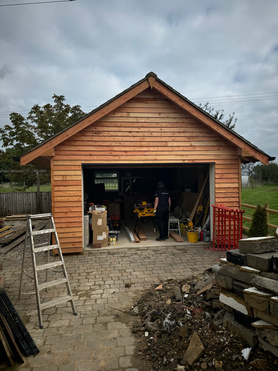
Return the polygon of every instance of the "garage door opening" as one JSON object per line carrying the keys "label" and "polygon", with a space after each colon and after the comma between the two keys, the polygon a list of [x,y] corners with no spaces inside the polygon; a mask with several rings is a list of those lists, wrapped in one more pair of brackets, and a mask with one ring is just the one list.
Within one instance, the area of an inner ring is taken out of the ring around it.
{"label": "garage door opening", "polygon": [[[163,181],[171,196],[172,203],[170,215],[179,219],[184,240],[186,241],[186,233],[183,228],[191,217],[194,227],[210,229],[210,209],[212,194],[212,166],[208,164],[192,164],[188,165],[166,164],[153,166],[139,165],[118,165],[110,166],[83,164],[83,194],[84,216],[84,247],[93,247],[93,236],[91,216],[90,210],[96,208],[107,208],[107,223],[110,235],[116,235],[117,239],[116,245],[123,246],[131,243],[127,229],[134,230],[136,222],[136,207],[144,205],[149,208],[153,208],[154,196],[158,181]],[[154,225],[154,218],[147,216],[140,219],[142,229],[146,238],[147,243],[155,243],[158,232]]]}

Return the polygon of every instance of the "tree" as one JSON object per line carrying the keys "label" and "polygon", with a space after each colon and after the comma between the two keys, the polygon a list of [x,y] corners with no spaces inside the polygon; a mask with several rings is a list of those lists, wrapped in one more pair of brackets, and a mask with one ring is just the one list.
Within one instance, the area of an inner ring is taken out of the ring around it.
{"label": "tree", "polygon": [[224,114],[224,110],[214,110],[214,108],[209,105],[209,102],[208,102],[203,105],[202,104],[198,105],[205,111],[208,112],[211,116],[225,125],[229,128],[229,129],[234,130],[237,120],[238,119],[234,117],[235,113],[229,114],[229,118],[225,120],[224,119],[225,115]]}
{"label": "tree", "polygon": [[251,226],[248,232],[248,236],[251,237],[261,237],[266,236],[268,235],[267,216],[265,207],[260,207],[262,206],[258,205],[256,210],[253,215],[252,220]]}
{"label": "tree", "polygon": [[254,168],[254,179],[267,184],[278,184],[278,164],[273,162],[267,165],[256,165]]}
{"label": "tree", "polygon": [[[53,106],[49,103],[41,107],[37,104],[32,107],[26,119],[21,114],[15,113],[10,113],[10,125],[5,125],[4,128],[0,128],[0,140],[2,140],[4,151],[0,150],[0,170],[18,170],[21,168],[18,161],[13,161],[36,146],[78,121],[84,114],[79,105],[71,106],[65,103],[65,96],[54,94],[52,97],[54,101]],[[20,182],[24,181],[26,187],[34,184],[36,181],[35,167],[32,165],[28,165],[23,168],[27,170],[23,174],[15,173],[9,177],[10,180]],[[9,175],[5,175],[6,179]]]}

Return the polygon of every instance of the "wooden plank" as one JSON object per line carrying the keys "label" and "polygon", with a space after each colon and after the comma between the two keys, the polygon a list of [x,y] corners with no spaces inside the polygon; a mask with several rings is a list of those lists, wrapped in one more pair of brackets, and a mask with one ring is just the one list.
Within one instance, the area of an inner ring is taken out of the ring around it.
{"label": "wooden plank", "polygon": [[0,229],[0,233],[1,233],[10,229],[12,227],[10,226],[6,226]]}
{"label": "wooden plank", "polygon": [[[10,230],[0,233],[0,239],[1,239],[1,238],[6,236],[12,233],[14,233],[14,231],[13,230]],[[1,244],[1,240],[0,241],[0,245]]]}
{"label": "wooden plank", "polygon": [[142,241],[146,241],[147,239],[147,237],[142,229],[140,229],[138,235],[139,239]]}
{"label": "wooden plank", "polygon": [[176,242],[184,242],[184,240],[182,236],[178,236],[180,235],[174,232],[170,231],[169,232],[169,236],[173,238]]}
{"label": "wooden plank", "polygon": [[9,236],[5,238],[1,239],[0,244],[4,245],[8,245],[9,244],[16,239],[24,234],[25,234],[26,229],[25,231],[25,229],[20,229],[22,230],[14,231],[14,233]]}

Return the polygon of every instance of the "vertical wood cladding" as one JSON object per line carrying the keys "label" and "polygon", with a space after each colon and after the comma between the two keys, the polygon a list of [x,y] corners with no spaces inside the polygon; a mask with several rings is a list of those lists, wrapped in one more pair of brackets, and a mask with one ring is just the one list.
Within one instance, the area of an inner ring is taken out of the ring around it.
{"label": "vertical wood cladding", "polygon": [[239,207],[240,176],[239,169],[240,160],[236,147],[174,104],[155,91],[148,89],[110,113],[65,141],[55,148],[55,156],[52,163],[53,209],[62,248],[64,252],[81,251],[83,234],[82,229],[82,163],[105,164],[143,163],[147,164],[172,163],[184,164],[201,163],[215,163],[215,203],[237,208]]}

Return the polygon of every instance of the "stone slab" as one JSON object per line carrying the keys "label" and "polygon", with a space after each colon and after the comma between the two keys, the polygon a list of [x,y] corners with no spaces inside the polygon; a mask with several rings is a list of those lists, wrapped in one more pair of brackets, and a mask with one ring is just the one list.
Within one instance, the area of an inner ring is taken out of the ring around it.
{"label": "stone slab", "polygon": [[225,328],[226,327],[228,331],[231,331],[236,333],[246,340],[251,347],[254,347],[258,342],[258,338],[254,329],[251,329],[242,325],[235,320],[233,314],[227,312],[226,311],[223,322]]}
{"label": "stone slab", "polygon": [[247,260],[247,265],[254,268],[265,272],[269,272],[273,271],[273,258],[275,257],[278,263],[278,252],[267,252],[269,253],[255,254],[246,254]]}
{"label": "stone slab", "polygon": [[278,318],[270,314],[259,310],[255,308],[253,308],[253,311],[254,317],[259,318],[276,326],[278,326]]}
{"label": "stone slab", "polygon": [[270,309],[270,299],[272,295],[272,294],[261,291],[253,287],[252,288],[246,289],[244,291],[244,298],[248,305],[261,311],[263,311],[269,313]]}
{"label": "stone slab", "polygon": [[278,296],[274,297],[271,297],[270,300],[270,313],[274,316],[278,318]]}
{"label": "stone slab", "polygon": [[258,275],[256,274],[251,272],[247,272],[239,269],[238,267],[234,266],[233,266],[224,265],[219,268],[218,273],[232,278],[238,281],[244,282],[248,284],[251,284],[251,281]]}
{"label": "stone slab", "polygon": [[233,286],[233,278],[226,276],[217,272],[216,271],[215,276],[216,284],[221,287],[228,290],[231,290]]}
{"label": "stone slab", "polygon": [[278,239],[275,237],[258,237],[254,238],[250,238],[244,239],[239,240],[238,244],[240,253],[245,254],[249,253],[253,254],[269,252],[274,251],[278,251]]}
{"label": "stone slab", "polygon": [[275,256],[273,256],[272,263],[272,271],[278,273],[278,255],[277,253],[277,257],[275,253]]}
{"label": "stone slab", "polygon": [[273,346],[278,347],[278,332],[276,328],[276,330],[264,328],[256,328],[256,334],[263,339]]}
{"label": "stone slab", "polygon": [[227,251],[226,256],[228,262],[234,263],[234,264],[243,266],[247,264],[247,261],[246,254],[244,254],[240,253],[238,249],[236,250]]}
{"label": "stone slab", "polygon": [[256,276],[251,280],[251,284],[255,286],[263,291],[265,290],[273,293],[276,295],[278,295],[278,286],[277,281],[272,279],[260,276]]}
{"label": "stone slab", "polygon": [[204,352],[205,349],[197,333],[195,332],[194,332],[191,337],[189,345],[184,356],[184,362],[188,363],[191,366],[201,357]]}
{"label": "stone slab", "polygon": [[252,316],[252,311],[249,305],[239,296],[232,292],[222,290],[219,297],[220,302],[239,312],[243,313],[245,315]]}
{"label": "stone slab", "polygon": [[261,338],[259,336],[259,343],[262,348],[266,351],[270,351],[274,356],[278,357],[278,348],[273,346]]}
{"label": "stone slab", "polygon": [[250,287],[250,285],[246,283],[234,280],[233,279],[232,290],[232,291],[236,293],[238,295],[243,298],[244,297],[243,292],[246,289]]}

